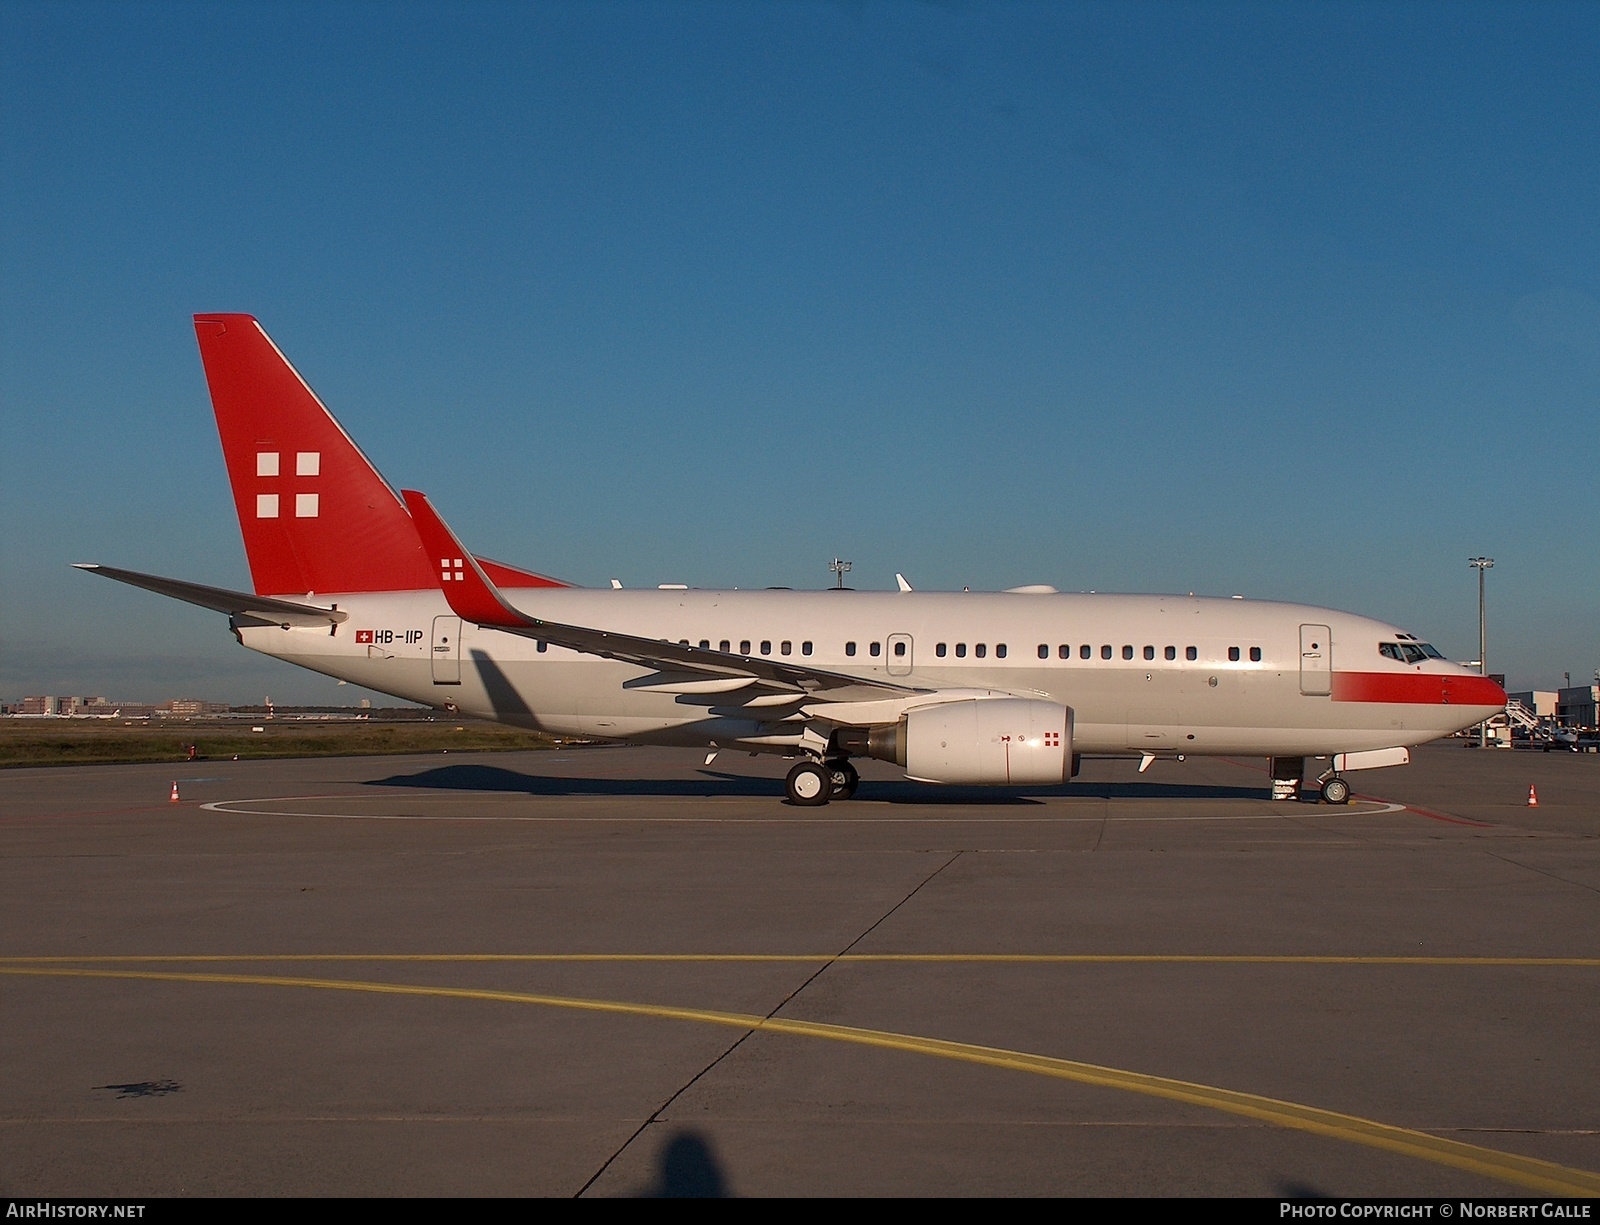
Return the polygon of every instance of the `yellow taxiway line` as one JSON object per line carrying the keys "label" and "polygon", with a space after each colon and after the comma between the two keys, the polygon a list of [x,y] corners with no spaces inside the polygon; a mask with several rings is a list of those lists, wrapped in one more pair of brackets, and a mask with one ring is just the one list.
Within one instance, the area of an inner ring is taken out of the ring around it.
{"label": "yellow taxiway line", "polygon": [[1591,1197],[1600,1195],[1600,1174],[1431,1135],[1424,1132],[1290,1102],[1183,1081],[1000,1048],[817,1022],[667,1006],[479,989],[279,976],[144,970],[89,969],[10,962],[0,965],[0,975],[135,980],[280,987],[500,1002],[715,1025],[755,1032],[804,1036],[1007,1069],[1135,1093],[1217,1110],[1279,1126],[1417,1158],[1546,1194]]}
{"label": "yellow taxiway line", "polygon": [[0,965],[182,964],[205,963],[609,963],[943,963],[1067,965],[1118,964],[1311,965],[1600,968],[1600,957],[1446,956],[1403,955],[1388,956],[1261,954],[1221,955],[1191,954],[1040,954],[960,953],[780,954],[736,953],[344,953],[336,954],[204,954],[76,956],[0,956]]}

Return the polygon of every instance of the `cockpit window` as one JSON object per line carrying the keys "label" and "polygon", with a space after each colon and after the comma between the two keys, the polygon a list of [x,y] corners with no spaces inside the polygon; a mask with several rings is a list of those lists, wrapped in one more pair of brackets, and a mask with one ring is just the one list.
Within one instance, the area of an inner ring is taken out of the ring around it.
{"label": "cockpit window", "polygon": [[1443,658],[1442,654],[1430,644],[1413,641],[1390,643],[1379,643],[1379,651],[1382,656],[1407,664],[1416,663],[1428,658]]}

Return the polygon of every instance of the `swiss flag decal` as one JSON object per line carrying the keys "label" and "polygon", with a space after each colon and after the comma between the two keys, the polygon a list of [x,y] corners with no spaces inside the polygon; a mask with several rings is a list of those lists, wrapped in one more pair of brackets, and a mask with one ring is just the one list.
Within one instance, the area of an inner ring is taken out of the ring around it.
{"label": "swiss flag decal", "polygon": [[374,640],[374,635],[372,629],[362,629],[355,632],[355,642],[358,644],[371,644]]}

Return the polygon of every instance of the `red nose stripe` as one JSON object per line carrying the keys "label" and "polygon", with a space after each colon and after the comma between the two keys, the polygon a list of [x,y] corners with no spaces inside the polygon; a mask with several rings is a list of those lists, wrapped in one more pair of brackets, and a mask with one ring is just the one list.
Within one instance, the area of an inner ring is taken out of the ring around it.
{"label": "red nose stripe", "polygon": [[1500,707],[1506,704],[1506,693],[1498,684],[1486,677],[1416,673],[1334,672],[1332,695],[1334,701]]}

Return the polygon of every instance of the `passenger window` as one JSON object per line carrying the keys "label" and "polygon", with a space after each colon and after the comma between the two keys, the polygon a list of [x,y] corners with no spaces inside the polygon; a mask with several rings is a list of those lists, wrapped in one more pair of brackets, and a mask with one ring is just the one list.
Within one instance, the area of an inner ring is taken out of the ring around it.
{"label": "passenger window", "polygon": [[1197,648],[1194,646],[1187,646],[1185,652],[1185,658],[1190,661],[1193,661],[1197,659]]}
{"label": "passenger window", "polygon": [[813,654],[813,642],[809,641],[803,641],[801,649],[802,655],[809,656]]}
{"label": "passenger window", "polygon": [[947,644],[941,642],[936,645],[935,652],[937,657],[942,658],[946,657],[947,653]]}
{"label": "passenger window", "polygon": [[750,640],[741,640],[739,646],[739,653],[747,657],[751,652],[751,644]]}
{"label": "passenger window", "polygon": [[956,658],[964,658],[967,653],[967,645],[964,643],[957,643],[955,649]]}
{"label": "passenger window", "polygon": [[1143,649],[1143,656],[1146,661],[1155,659],[1155,648],[1151,645],[1146,645]]}
{"label": "passenger window", "polygon": [[848,641],[845,645],[845,655],[848,657],[853,657],[856,653],[856,643],[853,641]]}
{"label": "passenger window", "polygon": [[1262,658],[1262,652],[1260,647],[1251,647],[1249,653],[1249,657],[1252,662],[1260,662]]}
{"label": "passenger window", "polygon": [[730,640],[720,640],[718,650],[725,654],[730,652]]}
{"label": "passenger window", "polygon": [[679,640],[679,644],[686,647],[690,646],[690,641],[686,639],[682,639],[684,640]]}
{"label": "passenger window", "polygon": [[789,640],[783,640],[780,644],[780,653],[785,656],[792,654],[792,642]]}
{"label": "passenger window", "polygon": [[1108,644],[1101,646],[1101,658],[1104,660],[1109,660],[1113,658],[1113,648]]}
{"label": "passenger window", "polygon": [[1229,648],[1228,653],[1228,657],[1230,661],[1235,662],[1239,661],[1241,655],[1240,648],[1234,646]]}
{"label": "passenger window", "polygon": [[760,645],[760,651],[762,655],[770,655],[772,652],[772,644],[770,640],[763,640]]}
{"label": "passenger window", "polygon": [[1134,658],[1134,648],[1130,645],[1124,645],[1122,649],[1122,656],[1124,660],[1130,660]]}
{"label": "passenger window", "polygon": [[869,654],[873,657],[878,657],[881,652],[881,644],[877,642],[872,642],[869,647]]}
{"label": "passenger window", "polygon": [[710,646],[709,640],[699,640],[699,649],[705,650],[709,650]]}
{"label": "passenger window", "polygon": [[1092,647],[1088,644],[1083,644],[1080,648],[1080,658],[1086,660],[1092,658]]}
{"label": "passenger window", "polygon": [[974,649],[974,653],[977,658],[983,658],[986,656],[987,650],[986,644],[978,643]]}
{"label": "passenger window", "polygon": [[536,640],[536,648],[539,653],[546,653],[549,644],[544,640]]}
{"label": "passenger window", "polygon": [[1049,656],[1049,649],[1047,644],[1040,643],[1037,649],[1038,658],[1043,659],[1047,659]]}
{"label": "passenger window", "polygon": [[997,658],[1006,658],[1007,654],[1007,644],[1001,643],[1003,644],[997,644],[995,651]]}
{"label": "passenger window", "polygon": [[904,641],[894,643],[894,654],[898,657],[903,658],[906,654],[907,647]]}
{"label": "passenger window", "polygon": [[1164,658],[1169,661],[1176,660],[1176,650],[1175,646],[1169,645],[1164,648]]}
{"label": "passenger window", "polygon": [[1066,643],[1058,646],[1058,654],[1060,659],[1070,659],[1072,656],[1072,647]]}

